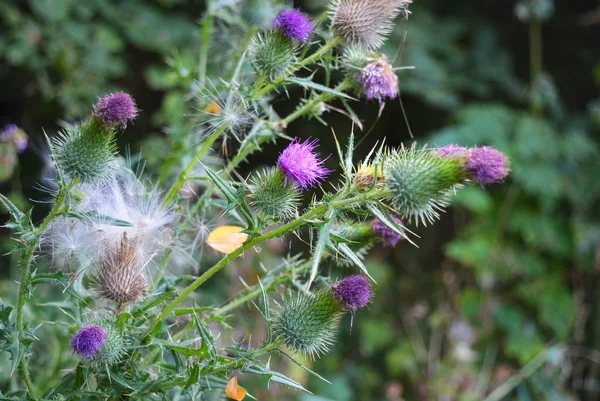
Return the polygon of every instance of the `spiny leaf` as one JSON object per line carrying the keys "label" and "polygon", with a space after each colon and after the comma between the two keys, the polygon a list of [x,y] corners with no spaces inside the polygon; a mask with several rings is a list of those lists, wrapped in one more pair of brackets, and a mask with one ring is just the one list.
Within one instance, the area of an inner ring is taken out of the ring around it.
{"label": "spiny leaf", "polygon": [[356,100],[345,93],[332,89],[320,84],[313,82],[311,79],[307,78],[290,77],[286,79],[288,82],[295,83],[301,86],[312,89],[322,92],[330,94],[335,96],[352,100]]}

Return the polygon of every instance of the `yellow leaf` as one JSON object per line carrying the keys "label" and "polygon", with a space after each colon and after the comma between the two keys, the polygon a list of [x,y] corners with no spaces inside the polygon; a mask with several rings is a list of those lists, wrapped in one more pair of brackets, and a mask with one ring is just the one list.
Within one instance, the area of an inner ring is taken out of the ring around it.
{"label": "yellow leaf", "polygon": [[241,246],[248,238],[248,234],[242,232],[244,228],[237,226],[220,226],[210,233],[206,241],[209,246],[218,251],[228,254]]}
{"label": "yellow leaf", "polygon": [[229,381],[227,385],[225,390],[226,396],[237,401],[243,400],[246,394],[246,390],[242,387],[238,387],[238,381],[237,377],[232,377]]}

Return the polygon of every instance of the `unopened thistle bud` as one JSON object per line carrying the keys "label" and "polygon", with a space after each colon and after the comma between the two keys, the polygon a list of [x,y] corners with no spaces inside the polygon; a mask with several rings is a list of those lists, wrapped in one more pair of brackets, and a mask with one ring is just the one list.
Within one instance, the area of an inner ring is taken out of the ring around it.
{"label": "unopened thistle bud", "polygon": [[318,139],[311,140],[309,139],[302,143],[297,137],[278,157],[278,166],[284,174],[287,181],[297,185],[304,190],[315,186],[319,184],[328,176],[331,171],[324,167],[324,160],[320,158],[320,155],[314,151],[317,146]]}
{"label": "unopened thistle bud", "polygon": [[259,75],[264,76],[271,80],[275,80],[288,72],[296,61],[296,47],[291,39],[280,32],[271,32],[258,34],[253,38],[248,50],[248,56],[251,64],[255,70]]}
{"label": "unopened thistle bud", "polygon": [[116,93],[110,93],[101,98],[95,106],[93,114],[105,127],[113,129],[116,128],[126,129],[127,123],[135,118],[138,113],[137,107],[130,95],[122,92],[118,92]]}
{"label": "unopened thistle bud", "polygon": [[377,172],[375,172],[375,166],[372,164],[363,163],[359,168],[356,173],[353,180],[354,185],[361,191],[365,191],[371,189],[375,185],[376,188],[382,187],[383,180],[382,165],[377,166]]}
{"label": "unopened thistle bud", "polygon": [[297,213],[297,207],[299,200],[299,194],[297,188],[290,182],[286,180],[283,173],[277,167],[264,172],[262,175],[258,174],[253,178],[249,187],[251,201],[251,205],[264,217],[271,218],[289,218],[294,217]]}
{"label": "unopened thistle bud", "polygon": [[467,167],[469,174],[482,185],[489,184],[503,180],[508,174],[510,170],[509,165],[509,160],[503,153],[492,147],[485,146],[483,147],[475,147],[470,149]]}
{"label": "unopened thistle bud", "polygon": [[342,304],[343,308],[354,314],[357,310],[365,307],[372,301],[373,293],[371,285],[369,281],[366,277],[359,275],[352,275],[341,280],[332,285],[331,290],[331,295]]}
{"label": "unopened thistle bud", "polygon": [[358,82],[361,86],[365,96],[369,100],[376,100],[382,103],[387,99],[392,100],[398,96],[398,90],[399,80],[387,58],[384,54],[371,60],[361,71],[357,78]]}
{"label": "unopened thistle bud", "polygon": [[333,0],[330,5],[332,26],[336,33],[342,37],[345,41],[353,45],[369,51],[380,48],[383,44],[386,37],[393,30],[393,24],[392,22],[401,11],[406,9],[411,0]]}
{"label": "unopened thistle bud", "polygon": [[444,157],[424,148],[419,149],[415,146],[408,148],[404,147],[394,152],[388,157],[384,174],[384,181],[386,186],[392,193],[392,205],[400,216],[409,220],[415,219],[418,224],[419,220],[425,225],[439,218],[439,213],[448,203],[448,198],[453,189],[464,181],[467,176],[464,166],[464,159]]}
{"label": "unopened thistle bud", "polygon": [[323,291],[311,296],[304,294],[298,294],[289,299],[285,299],[279,310],[275,314],[273,325],[273,331],[277,339],[293,350],[306,356],[314,358],[329,351],[329,347],[333,344],[343,309],[343,305],[328,292]]}
{"label": "unopened thistle bud", "polygon": [[[383,244],[385,246],[391,247],[395,247],[398,243],[404,239],[404,237],[396,232],[387,227],[384,223],[377,219],[372,222],[372,227],[374,232],[378,238]],[[401,227],[403,226],[402,220],[392,215],[392,219]]]}
{"label": "unopened thistle bud", "polygon": [[284,35],[293,40],[297,40],[301,42],[306,42],[309,36],[313,31],[313,27],[308,15],[296,9],[283,11],[273,20],[273,28],[283,33]]}
{"label": "unopened thistle bud", "polygon": [[108,244],[105,249],[105,253],[93,270],[93,274],[96,290],[100,296],[118,303],[132,302],[140,300],[143,296],[144,292],[147,288],[147,284],[143,269],[142,258],[138,249],[135,239],[129,239],[125,233],[120,240],[115,244]]}

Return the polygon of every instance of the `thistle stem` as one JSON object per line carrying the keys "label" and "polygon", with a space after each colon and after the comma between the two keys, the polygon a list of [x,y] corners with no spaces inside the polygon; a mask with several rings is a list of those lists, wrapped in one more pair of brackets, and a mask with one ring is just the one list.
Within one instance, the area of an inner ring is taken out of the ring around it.
{"label": "thistle stem", "polygon": [[211,135],[207,137],[202,146],[198,151],[190,162],[180,174],[178,180],[173,184],[163,201],[163,206],[166,206],[176,198],[179,191],[183,186],[187,179],[189,173],[198,162],[227,128],[228,126],[225,124],[215,130]]}
{"label": "thistle stem", "polygon": [[[142,336],[144,340],[157,326],[161,322],[182,302],[194,291],[211,277],[226,266],[245,251],[254,247],[270,239],[281,236],[299,228],[311,220],[322,216],[331,209],[342,209],[349,205],[363,202],[369,200],[381,198],[390,195],[385,191],[377,191],[358,195],[350,198],[335,200],[329,203],[323,203],[316,206],[297,219],[270,232],[256,237],[246,242],[240,247],[228,254],[183,290],[181,294],[164,308],[157,318],[148,328]],[[345,193],[340,193],[337,195],[345,195]]]}
{"label": "thistle stem", "polygon": [[334,37],[331,41],[327,42],[318,50],[310,56],[303,60],[294,67],[290,69],[289,73],[275,80],[258,91],[252,96],[253,99],[257,99],[269,93],[277,88],[281,84],[285,81],[288,76],[297,71],[311,64],[317,60],[341,42],[341,37]]}

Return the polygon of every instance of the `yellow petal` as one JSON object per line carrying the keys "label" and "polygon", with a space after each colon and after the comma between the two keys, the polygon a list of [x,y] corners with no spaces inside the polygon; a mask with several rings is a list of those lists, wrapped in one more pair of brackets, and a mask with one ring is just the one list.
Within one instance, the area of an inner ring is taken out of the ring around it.
{"label": "yellow petal", "polygon": [[238,386],[238,381],[237,377],[232,377],[229,381],[227,385],[225,390],[226,396],[237,401],[242,401],[245,396],[247,391],[243,388]]}
{"label": "yellow petal", "polygon": [[209,246],[218,251],[228,254],[241,246],[248,238],[248,234],[242,232],[244,228],[237,226],[220,226],[210,233],[206,241]]}

